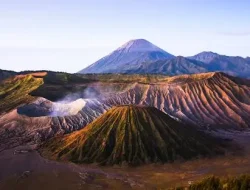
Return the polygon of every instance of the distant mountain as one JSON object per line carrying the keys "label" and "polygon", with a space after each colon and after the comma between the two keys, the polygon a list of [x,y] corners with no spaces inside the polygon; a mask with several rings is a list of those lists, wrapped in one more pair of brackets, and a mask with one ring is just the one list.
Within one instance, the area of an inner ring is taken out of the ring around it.
{"label": "distant mountain", "polygon": [[168,53],[160,48],[156,46],[144,39],[139,39],[135,40],[131,40],[110,54],[84,69],[78,73],[119,73],[142,74],[140,73],[149,74],[160,74],[173,75],[190,74],[208,72],[224,72],[236,76],[245,77],[249,78],[250,74],[250,57],[244,58],[237,56],[230,56],[222,55],[209,51],[205,51],[193,56],[189,57],[184,57],[180,56],[176,57]]}
{"label": "distant mountain", "polygon": [[129,71],[137,70],[144,62],[152,62],[160,60],[173,58],[174,56],[165,51],[144,39],[135,39],[137,40],[132,40],[128,42],[110,54],[99,60],[93,64],[82,70],[78,73],[126,73]]}
{"label": "distant mountain", "polygon": [[216,53],[210,52],[203,52],[191,57],[188,58],[195,60],[200,61],[204,63],[202,67],[208,71],[209,72],[213,72],[218,71],[227,73],[232,75],[244,77],[249,77],[250,75],[250,61],[248,61],[248,58],[245,59],[241,57],[237,56],[232,56],[220,55]]}
{"label": "distant mountain", "polygon": [[59,160],[68,160],[77,163],[96,163],[104,165],[118,165],[123,164],[136,165],[152,163],[159,163],[172,162],[175,160],[184,160],[206,155],[214,155],[218,153],[223,153],[222,144],[216,139],[197,131],[193,128],[178,122],[159,110],[153,107],[149,107],[128,105],[113,107],[83,129],[71,134],[65,136],[52,139],[46,143],[41,148],[42,155]]}
{"label": "distant mountain", "polygon": [[192,59],[206,63],[209,63],[210,62],[217,57],[221,56],[220,55],[216,53],[212,52],[208,52],[204,51],[205,52],[202,52],[196,55],[195,55],[188,58]]}
{"label": "distant mountain", "polygon": [[141,66],[136,70],[131,70],[127,72],[130,73],[141,73],[159,74],[174,75],[187,74],[200,73],[207,72],[206,68],[203,67],[203,63],[199,61],[193,60],[180,56],[174,58],[165,60],[161,60],[154,62],[149,62],[141,64]]}

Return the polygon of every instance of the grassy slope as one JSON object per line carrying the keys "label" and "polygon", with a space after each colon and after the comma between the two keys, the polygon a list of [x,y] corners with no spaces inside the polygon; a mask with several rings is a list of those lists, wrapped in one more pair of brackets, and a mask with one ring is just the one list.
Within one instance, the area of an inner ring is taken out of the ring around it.
{"label": "grassy slope", "polygon": [[119,106],[113,108],[107,112],[83,129],[74,133],[61,137],[55,138],[44,144],[41,148],[42,154],[55,159],[64,160],[69,160],[78,163],[97,163],[105,165],[123,164],[136,165],[147,163],[160,163],[171,162],[178,159],[189,159],[201,155],[211,155],[217,153],[222,153],[221,149],[216,144],[220,144],[217,140],[207,136],[177,122],[162,112],[155,108],[149,107],[125,106]]}
{"label": "grassy slope", "polygon": [[33,101],[35,98],[29,95],[29,93],[36,89],[43,84],[43,79],[41,78],[36,78],[31,75],[27,75],[25,76],[17,76],[4,81],[4,82],[0,84],[0,114],[4,112],[7,112],[13,109],[22,104],[24,104]]}
{"label": "grassy slope", "polygon": [[103,82],[115,82],[113,83],[120,82],[129,83],[133,82],[144,83],[148,84],[151,83],[157,83],[168,82],[172,83],[179,82],[192,82],[198,80],[200,80],[212,77],[214,75],[214,71],[210,73],[205,73],[188,75],[170,76],[165,75],[145,74],[76,74],[79,76],[86,79],[98,81]]}
{"label": "grassy slope", "polygon": [[23,73],[9,78],[5,80],[0,82],[0,114],[11,110],[22,104],[28,103],[34,100],[36,98],[33,96],[41,96],[46,98],[53,99],[61,98],[70,93],[78,90],[74,88],[74,84],[83,83],[89,82],[87,80],[75,75],[65,73],[61,73],[49,72],[50,73],[42,72],[26,72],[28,73]]}
{"label": "grassy slope", "polygon": [[170,77],[163,75],[159,75],[141,74],[77,74],[77,75],[87,79],[92,80],[104,82],[122,82],[126,83],[137,82],[143,83],[160,82],[165,81],[165,80]]}

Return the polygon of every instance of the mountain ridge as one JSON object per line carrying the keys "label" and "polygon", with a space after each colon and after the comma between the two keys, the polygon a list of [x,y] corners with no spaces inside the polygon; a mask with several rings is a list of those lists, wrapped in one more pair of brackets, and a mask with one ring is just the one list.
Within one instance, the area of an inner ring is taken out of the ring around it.
{"label": "mountain ridge", "polygon": [[[181,56],[178,56],[171,59],[161,60],[159,60],[155,62],[149,62],[141,64],[141,66],[137,69],[139,70],[131,71],[131,73],[135,72],[136,73],[141,73],[160,74],[171,75],[169,76],[184,74],[188,74],[203,73],[208,71],[206,69],[202,67],[202,63],[198,61],[189,59],[185,57]],[[130,73],[130,71],[127,72]]]}
{"label": "mountain ridge", "polygon": [[190,56],[187,58],[192,59],[206,63],[208,63],[213,59],[216,57],[220,56],[219,54],[211,51],[205,51],[201,52],[193,56]]}
{"label": "mountain ridge", "polygon": [[190,74],[208,72],[224,72],[232,75],[244,77],[248,78],[250,75],[250,57],[245,58],[238,56],[231,56],[221,55],[217,53],[210,51],[204,51],[193,56],[183,57],[185,56],[178,56],[176,57],[168,53],[162,49],[156,46],[150,42],[144,39],[137,39],[135,40],[131,40],[126,43],[108,55],[87,67],[79,72],[84,74],[89,73],[118,73],[141,74],[141,73],[148,74],[156,74],[173,75]]}

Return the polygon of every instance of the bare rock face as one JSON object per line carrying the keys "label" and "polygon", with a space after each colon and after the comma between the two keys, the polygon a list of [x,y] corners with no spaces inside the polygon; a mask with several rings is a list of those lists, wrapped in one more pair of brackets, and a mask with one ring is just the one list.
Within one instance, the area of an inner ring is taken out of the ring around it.
{"label": "bare rock face", "polygon": [[244,84],[240,84],[240,81],[234,81],[227,75],[220,73],[208,73],[210,74],[196,75],[197,79],[195,82],[191,77],[173,77],[174,81],[166,84],[156,84],[152,85],[138,84],[133,88],[124,93],[112,97],[104,101],[108,104],[116,105],[123,104],[131,104],[148,105],[153,106],[176,118],[188,123],[199,126],[207,126],[222,127],[226,126],[237,127],[249,127],[250,123],[249,112],[250,114],[250,87],[248,83]]}
{"label": "bare rock face", "polygon": [[49,117],[32,117],[32,118],[27,116],[18,114],[16,109],[15,109],[4,115],[0,116],[0,151],[23,144],[30,143],[30,142],[35,143],[40,143],[43,139],[42,135],[47,135],[48,137],[51,133],[51,118]]}

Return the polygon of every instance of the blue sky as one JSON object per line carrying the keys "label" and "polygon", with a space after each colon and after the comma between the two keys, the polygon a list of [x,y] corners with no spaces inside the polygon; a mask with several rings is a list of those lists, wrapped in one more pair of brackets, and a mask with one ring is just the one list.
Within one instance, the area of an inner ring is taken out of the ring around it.
{"label": "blue sky", "polygon": [[172,54],[186,56],[193,55],[202,51],[212,51],[228,55],[250,56],[250,0],[244,0],[135,0],[17,0],[0,0],[0,68],[14,70],[18,71],[23,70],[30,70],[45,69],[72,72],[76,72],[80,70],[104,56],[131,39],[142,38],[146,39],[162,48]]}

